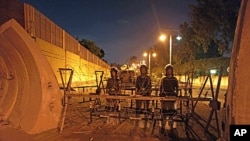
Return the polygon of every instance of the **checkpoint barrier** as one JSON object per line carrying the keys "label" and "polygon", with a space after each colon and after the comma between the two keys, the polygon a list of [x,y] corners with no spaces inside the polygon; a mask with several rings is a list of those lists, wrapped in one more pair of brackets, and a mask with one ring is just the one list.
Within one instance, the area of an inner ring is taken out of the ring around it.
{"label": "checkpoint barrier", "polygon": [[[192,98],[188,96],[169,96],[165,97],[153,96],[141,96],[135,95],[137,96],[120,95],[114,95],[100,94],[102,95],[94,94],[69,94],[69,96],[77,96],[88,97],[93,99],[97,99],[93,102],[95,103],[90,102],[91,108],[95,108],[95,106],[99,106],[102,105],[98,102],[96,102],[101,100],[99,99],[116,99],[121,101],[126,100],[137,100],[154,101],[178,101],[182,102],[189,101],[210,101],[213,99],[209,98],[198,98],[192,97]],[[178,109],[180,110],[180,113],[182,113],[182,109]],[[191,108],[190,110],[192,111]],[[155,106],[154,108],[156,108]]]}
{"label": "checkpoint barrier", "polygon": [[[189,118],[194,116],[195,113],[194,110],[198,102],[203,101],[211,102],[209,104],[210,108],[212,108],[207,125],[204,132],[208,132],[208,126],[209,128],[212,115],[217,109],[220,103],[217,100],[217,94],[215,97],[212,90],[212,98],[201,97],[201,95],[203,88],[202,88],[200,93],[199,93],[198,97],[193,97],[192,92],[192,87],[184,87],[180,86],[178,91],[178,96],[174,96],[160,97],[158,95],[159,89],[156,87],[153,89],[155,94],[151,96],[139,96],[134,94],[135,88],[133,87],[128,88],[124,89],[124,93],[120,93],[116,95],[111,95],[105,94],[105,90],[103,93],[88,93],[76,91],[72,91],[71,89],[71,81],[70,77],[65,86],[64,84],[64,100],[65,98],[64,108],[62,116],[62,120],[60,128],[60,133],[62,132],[64,123],[64,119],[66,114],[66,110],[69,102],[67,99],[73,97],[79,97],[93,99],[85,102],[89,102],[89,106],[90,124],[94,115],[95,116],[101,118],[115,118],[119,119],[119,123],[121,123],[121,119],[128,119],[138,121],[144,120],[146,124],[146,122],[151,120],[153,125],[152,134],[153,134],[156,122],[160,120],[164,122],[162,116],[163,118],[163,112],[161,112],[161,108],[157,108],[157,102],[168,101],[176,101],[179,105],[175,113],[168,113],[171,121],[177,121],[184,122],[186,127],[188,127]],[[151,101],[151,107],[150,111],[143,110],[143,114],[147,116],[141,117],[131,116],[131,112],[134,116],[136,112],[133,106],[133,102],[137,100]],[[119,101],[119,107],[117,111],[112,111],[112,113],[108,113],[107,111],[103,110],[102,100],[106,100],[108,99],[113,99]],[[206,84],[209,79],[211,84],[211,78],[209,74],[203,86]],[[121,103],[125,101],[131,103],[125,106]],[[155,117],[155,113],[159,112],[161,117]],[[126,91],[131,91],[130,95],[126,95]],[[176,120],[173,116],[178,116],[180,119]],[[186,107],[185,113],[183,113],[183,107]],[[218,86],[216,91],[218,94]],[[218,119],[216,116],[216,122]],[[159,109],[156,111],[155,109]]]}
{"label": "checkpoint barrier", "polygon": [[[128,95],[120,94],[116,95],[100,94],[90,93],[92,94],[74,93],[69,93],[68,96],[71,97],[81,97],[95,99],[92,101],[90,101],[89,105],[90,111],[89,113],[90,123],[92,122],[93,116],[97,116],[101,118],[118,118],[119,123],[121,123],[122,119],[127,120],[127,119],[137,121],[143,120],[146,124],[150,119],[152,122],[152,134],[154,133],[154,129],[157,121],[162,120],[161,109],[162,108],[158,108],[158,113],[160,114],[160,118],[156,116],[155,116],[157,112],[156,104],[155,106],[156,101],[177,101],[181,105],[182,102],[185,102],[190,101],[188,102],[197,101],[212,101],[212,98],[188,97],[190,96],[169,96],[165,97],[153,96],[148,96]],[[128,103],[124,106],[121,102],[131,102],[136,100],[151,101],[151,104],[150,111],[146,111],[146,110],[141,113],[145,115],[144,117],[139,117],[135,116],[135,109],[127,105],[133,105]],[[169,120],[172,120],[178,122],[184,122],[186,126],[189,123],[187,123],[190,117],[191,113],[187,113],[192,111],[193,106],[189,107],[187,107],[188,109],[183,112],[183,110],[181,106],[177,108],[176,113],[170,114],[169,115]],[[105,107],[104,103],[102,106],[101,100],[105,100],[107,99],[111,99],[119,101],[119,107],[117,111],[108,112],[104,109],[101,107]],[[130,115],[127,113],[131,113]]]}

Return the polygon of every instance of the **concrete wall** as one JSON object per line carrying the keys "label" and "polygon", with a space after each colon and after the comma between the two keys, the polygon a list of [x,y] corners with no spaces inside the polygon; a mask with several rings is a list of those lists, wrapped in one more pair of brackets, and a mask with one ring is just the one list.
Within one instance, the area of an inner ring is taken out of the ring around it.
{"label": "concrete wall", "polygon": [[0,74],[4,77],[0,77],[0,119],[11,123],[11,125],[28,133],[37,133],[57,127],[60,117],[62,107],[61,102],[62,95],[59,89],[58,84],[50,65],[40,49],[23,28],[13,19],[0,26]]}
{"label": "concrete wall", "polygon": [[95,71],[100,70],[104,71],[105,78],[109,77],[109,64],[108,64],[90,52],[85,48],[79,44],[77,40],[69,34],[63,29],[44,15],[34,7],[28,4],[23,3],[19,0],[0,0],[0,24],[6,23],[9,19],[14,18],[30,35],[34,40],[36,42],[37,46],[41,48],[44,54],[48,60],[60,85],[61,85],[61,79],[59,75],[58,68],[70,68],[74,69],[74,76],[73,81],[74,81],[73,85],[95,85]]}
{"label": "concrete wall", "polygon": [[23,4],[19,1],[21,0],[0,0],[0,25],[3,24],[13,18],[21,25],[24,26],[24,17],[23,15],[24,11]]}
{"label": "concrete wall", "polygon": [[[201,76],[197,78],[194,78],[193,80],[193,84],[194,86],[198,86],[198,87],[203,85],[204,82],[207,76]],[[221,88],[226,89],[227,89],[228,85],[228,76],[223,76],[221,79],[220,86]],[[219,76],[217,75],[211,75],[213,86],[214,84],[214,88],[216,88],[218,83],[218,80]],[[183,81],[181,82],[185,82],[187,78],[184,77],[186,76],[176,76],[178,80]],[[210,85],[209,83],[206,84]]]}
{"label": "concrete wall", "polygon": [[[96,85],[96,78],[95,71],[104,71],[104,79],[105,79],[110,76],[109,72],[109,68],[100,66],[96,64],[90,62],[83,59],[78,55],[49,43],[39,38],[34,39],[36,43],[41,49],[43,53],[49,62],[56,77],[60,86],[62,83],[58,69],[59,68],[70,68],[74,71],[72,87],[77,86]],[[86,92],[92,92],[96,89],[94,88],[86,88]],[[66,77],[66,78],[69,77],[68,73]]]}
{"label": "concrete wall", "polygon": [[230,62],[229,83],[228,88],[228,92],[226,98],[226,102],[224,110],[223,121],[225,125],[225,130],[222,130],[222,138],[228,140],[230,136],[230,125],[233,124],[239,125],[242,124],[250,124],[250,96],[249,94],[250,90],[249,84],[250,72],[250,63],[249,59],[250,49],[249,47],[250,43],[250,1],[248,0],[242,0],[237,23],[237,29],[236,27],[234,42],[232,52],[232,56]]}
{"label": "concrete wall", "polygon": [[[31,6],[24,4],[17,0],[10,1],[6,0],[0,0],[0,79],[0,119],[10,123],[16,128],[31,134],[38,133],[57,127],[61,117],[62,103],[63,92],[59,90],[62,82],[58,69],[61,68],[69,68],[73,69],[74,73],[72,86],[77,86],[96,85],[96,80],[95,71],[104,71],[105,78],[109,76],[109,65],[83,47],[71,36],[41,13]],[[95,91],[95,87],[85,90],[86,93]],[[63,77],[68,78],[70,74],[64,73]],[[12,20],[7,21],[12,18]]]}

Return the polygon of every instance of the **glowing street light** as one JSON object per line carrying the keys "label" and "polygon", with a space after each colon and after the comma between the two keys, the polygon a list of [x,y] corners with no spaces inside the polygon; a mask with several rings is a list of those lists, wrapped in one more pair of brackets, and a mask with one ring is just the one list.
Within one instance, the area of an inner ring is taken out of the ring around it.
{"label": "glowing street light", "polygon": [[[172,36],[173,35],[169,34],[169,64],[173,63],[172,62]],[[165,41],[167,38],[168,37],[164,34],[162,34],[159,36],[159,40],[163,42],[165,42]],[[182,37],[178,35],[176,38],[177,40],[181,40],[182,38]]]}
{"label": "glowing street light", "polygon": [[166,35],[165,34],[161,34],[159,37],[159,40],[163,42],[166,40]]}

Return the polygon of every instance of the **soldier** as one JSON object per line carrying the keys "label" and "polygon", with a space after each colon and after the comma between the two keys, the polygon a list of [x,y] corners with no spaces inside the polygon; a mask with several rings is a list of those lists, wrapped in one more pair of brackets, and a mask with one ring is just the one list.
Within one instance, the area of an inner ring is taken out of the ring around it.
{"label": "soldier", "polygon": [[[120,94],[121,81],[120,80],[118,76],[118,69],[116,67],[112,67],[110,71],[111,76],[112,77],[107,80],[106,92],[110,95],[116,95]],[[118,104],[119,100],[113,99],[107,99],[108,106],[106,108],[109,110],[117,110],[118,106]]]}
{"label": "soldier", "polygon": [[[149,96],[151,95],[151,80],[150,76],[147,75],[147,69],[148,69],[146,65],[141,65],[140,69],[140,73],[142,73],[138,76],[137,76],[135,84],[136,90],[135,89],[136,95]],[[141,109],[143,102],[144,104],[145,111],[146,110],[150,110],[148,109],[149,107],[149,101],[147,100],[148,101],[140,100],[136,100],[136,114],[138,115]]]}
{"label": "soldier", "polygon": [[[165,76],[161,79],[160,86],[160,95],[161,97],[170,96],[177,96],[178,94],[178,81],[176,77],[174,77],[173,70],[173,66],[169,64],[165,66],[165,70],[166,72]],[[162,116],[162,126],[161,133],[163,134],[167,133],[165,131],[166,122],[165,118],[166,120],[167,115],[169,115],[174,114],[176,110],[175,107],[175,101],[162,101],[161,104],[163,118]],[[173,122],[169,122],[169,123],[171,129],[173,125]]]}

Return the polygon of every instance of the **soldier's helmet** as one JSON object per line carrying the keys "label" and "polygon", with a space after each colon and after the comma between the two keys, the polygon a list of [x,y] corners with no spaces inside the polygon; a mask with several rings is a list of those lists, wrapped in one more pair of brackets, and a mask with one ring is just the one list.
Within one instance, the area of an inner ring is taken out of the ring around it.
{"label": "soldier's helmet", "polygon": [[165,67],[166,72],[169,68],[170,69],[173,70],[173,66],[171,64],[167,64]]}
{"label": "soldier's helmet", "polygon": [[119,70],[115,67],[111,67],[110,72],[111,74],[112,72],[113,71],[117,74]]}
{"label": "soldier's helmet", "polygon": [[144,64],[143,63],[140,67],[140,69],[145,68],[147,71],[148,67]]}
{"label": "soldier's helmet", "polygon": [[173,74],[173,70],[174,70],[172,65],[171,64],[167,64],[165,67],[165,71],[167,76],[167,70],[171,69],[172,71],[172,76]]}
{"label": "soldier's helmet", "polygon": [[142,68],[146,68],[145,69],[147,73],[148,67],[146,65],[142,64],[140,67],[140,72]]}

